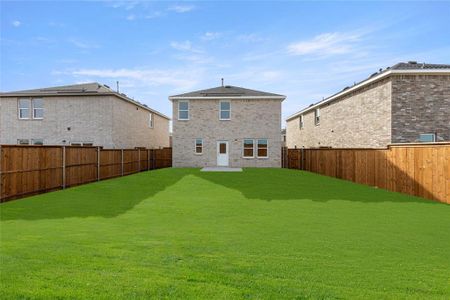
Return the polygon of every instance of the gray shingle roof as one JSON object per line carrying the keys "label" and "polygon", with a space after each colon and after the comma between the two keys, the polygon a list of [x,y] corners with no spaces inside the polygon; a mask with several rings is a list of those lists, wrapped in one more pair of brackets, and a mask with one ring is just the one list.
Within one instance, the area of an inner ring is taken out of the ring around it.
{"label": "gray shingle roof", "polygon": [[2,93],[0,94],[3,96],[11,94],[29,94],[34,96],[45,95],[77,94],[84,93],[108,93],[115,92],[105,86],[95,82],[91,83],[87,83],[71,85],[60,86],[44,88],[17,91]]}
{"label": "gray shingle roof", "polygon": [[412,70],[431,69],[450,69],[450,65],[448,64],[430,64],[426,63],[408,62],[407,63],[401,62],[402,63],[398,63],[390,68],[390,69],[397,70]]}
{"label": "gray shingle roof", "polygon": [[248,89],[240,87],[225,85],[227,86],[221,86],[208,89],[200,90],[172,96],[168,98],[176,98],[181,97],[185,98],[192,97],[198,98],[196,97],[237,97],[235,98],[244,97],[266,97],[264,98],[270,97],[281,98],[281,97],[285,98],[285,96],[283,95]]}
{"label": "gray shingle roof", "polygon": [[88,83],[51,87],[35,89],[15,91],[9,92],[4,92],[0,93],[0,97],[27,97],[33,96],[37,97],[42,96],[78,96],[109,95],[113,95],[123,100],[139,106],[162,117],[170,120],[169,117],[157,111],[150,108],[146,105],[139,102],[133,99],[122,93],[118,93],[107,86],[100,84],[96,82]]}

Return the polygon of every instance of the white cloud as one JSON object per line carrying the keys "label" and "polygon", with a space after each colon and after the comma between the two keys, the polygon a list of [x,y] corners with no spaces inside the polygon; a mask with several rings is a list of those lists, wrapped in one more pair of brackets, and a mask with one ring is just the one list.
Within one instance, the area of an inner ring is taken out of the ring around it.
{"label": "white cloud", "polygon": [[133,14],[128,15],[126,18],[128,21],[134,21],[136,18],[137,17]]}
{"label": "white cloud", "polygon": [[91,43],[74,38],[70,38],[69,40],[68,38],[68,42],[77,47],[78,48],[87,50],[86,49],[100,48],[99,47],[99,45],[94,43]]}
{"label": "white cloud", "polygon": [[18,27],[21,26],[22,23],[20,21],[16,20],[11,23],[14,27]]}
{"label": "white cloud", "polygon": [[237,40],[240,41],[249,43],[253,43],[262,42],[267,40],[267,38],[262,37],[254,33],[250,33],[252,34],[242,34],[237,36]]}
{"label": "white cloud", "polygon": [[361,40],[361,34],[349,33],[326,33],[315,36],[314,38],[310,40],[302,41],[290,44],[287,48],[288,52],[293,55],[324,55],[345,54],[353,52],[355,43]]}
{"label": "white cloud", "polygon": [[188,90],[197,84],[200,75],[203,71],[200,69],[195,70],[190,68],[184,69],[165,69],[161,70],[157,69],[148,69],[144,68],[138,69],[129,69],[124,68],[120,69],[81,69],[68,72],[54,71],[53,74],[59,74],[63,73],[75,76],[76,77],[100,78],[114,80],[120,79],[121,83],[123,80],[133,82],[137,85],[156,86],[171,86],[178,90]]}
{"label": "white cloud", "polygon": [[126,10],[131,10],[143,3],[140,1],[106,1],[107,5],[114,8],[122,8]]}
{"label": "white cloud", "polygon": [[203,40],[208,41],[213,40],[219,38],[222,34],[219,32],[207,32],[200,37]]}
{"label": "white cloud", "polygon": [[210,64],[214,62],[214,59],[211,57],[205,55],[199,54],[197,54],[193,53],[195,54],[181,55],[176,55],[173,57],[179,60],[188,62],[196,64]]}
{"label": "white cloud", "polygon": [[177,13],[184,13],[192,11],[195,7],[196,6],[190,5],[173,5],[168,8],[168,10],[173,11]]}
{"label": "white cloud", "polygon": [[191,42],[189,40],[185,40],[187,41],[179,42],[174,41],[170,43],[170,46],[174,49],[181,51],[185,51],[195,53],[201,53],[205,52],[201,50],[193,47]]}
{"label": "white cloud", "polygon": [[161,17],[165,15],[163,12],[159,11],[155,11],[153,12],[152,12],[144,16],[145,19],[152,19]]}

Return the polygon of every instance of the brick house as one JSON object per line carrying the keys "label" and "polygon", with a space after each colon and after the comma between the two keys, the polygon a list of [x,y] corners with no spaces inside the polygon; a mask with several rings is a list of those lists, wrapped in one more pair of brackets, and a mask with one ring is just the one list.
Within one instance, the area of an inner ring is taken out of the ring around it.
{"label": "brick house", "polygon": [[90,83],[38,89],[0,93],[0,144],[25,144],[102,146],[106,148],[130,148],[139,147],[156,148],[169,146],[169,117],[162,114],[120,93],[111,90],[108,86],[95,83]]}
{"label": "brick house", "polygon": [[391,67],[373,74],[368,78],[296,113],[287,118],[287,144],[288,148],[301,147],[331,147],[340,148],[363,147],[384,147],[392,143],[427,142],[450,141],[450,65],[409,62],[399,63]]}
{"label": "brick house", "polygon": [[282,95],[252,90],[239,87],[223,86],[168,97],[173,106],[173,167],[204,167],[219,166],[242,167],[281,167],[281,141],[280,137],[281,123],[281,103],[286,97]]}

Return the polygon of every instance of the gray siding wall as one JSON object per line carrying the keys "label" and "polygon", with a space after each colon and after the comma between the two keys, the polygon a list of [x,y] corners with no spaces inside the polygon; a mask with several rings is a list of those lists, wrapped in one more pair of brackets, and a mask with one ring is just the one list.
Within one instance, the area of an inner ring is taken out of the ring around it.
{"label": "gray siding wall", "polygon": [[93,142],[95,146],[102,146],[106,148],[123,148],[168,146],[169,142],[168,120],[161,118],[155,118],[155,129],[149,129],[148,124],[148,112],[140,107],[137,111],[135,105],[126,102],[113,96],[63,96],[59,97],[41,97],[44,101],[44,120],[22,120],[18,118],[18,97],[0,97],[0,144],[17,144],[17,139],[43,139],[45,144],[57,145],[68,144],[72,142]]}
{"label": "gray siding wall", "polygon": [[420,134],[431,133],[437,133],[438,137],[438,141],[450,141],[450,76],[426,75],[403,75],[393,77],[392,96],[392,142],[397,143],[410,142],[414,142],[418,140]]}
{"label": "gray siding wall", "polygon": [[[217,140],[228,140],[230,150],[229,161],[230,167],[281,167],[281,142],[280,138],[281,122],[281,101],[261,99],[249,100],[231,100],[231,121],[219,121],[219,100],[190,100],[190,120],[186,121],[178,120],[178,101],[173,100],[173,167],[200,167],[217,165]],[[268,138],[268,158],[242,158],[243,140],[247,138]],[[196,138],[202,138],[204,143],[203,154],[199,155],[195,153],[194,143]]]}
{"label": "gray siding wall", "polygon": [[320,109],[320,125],[316,126],[314,122],[314,110],[308,112],[304,114],[304,129],[299,129],[299,117],[287,121],[287,147],[292,148],[296,147],[300,148],[321,147],[347,148],[360,147],[383,147],[390,143],[391,137],[391,82],[388,78],[354,92],[328,104],[323,105]]}

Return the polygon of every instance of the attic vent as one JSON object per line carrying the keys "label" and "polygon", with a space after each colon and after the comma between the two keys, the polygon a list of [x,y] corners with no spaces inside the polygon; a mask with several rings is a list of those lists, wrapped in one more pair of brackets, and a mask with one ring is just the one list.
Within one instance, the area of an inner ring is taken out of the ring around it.
{"label": "attic vent", "polygon": [[408,61],[409,64],[417,64],[417,61]]}
{"label": "attic vent", "polygon": [[344,88],[343,87],[343,91],[349,89],[351,87],[347,86]]}
{"label": "attic vent", "polygon": [[371,73],[370,78],[375,76],[378,75],[378,72],[376,72],[372,74]]}
{"label": "attic vent", "polygon": [[231,88],[231,86],[230,85],[226,85],[225,88]]}
{"label": "attic vent", "polygon": [[104,84],[105,87],[110,88],[108,85]]}

